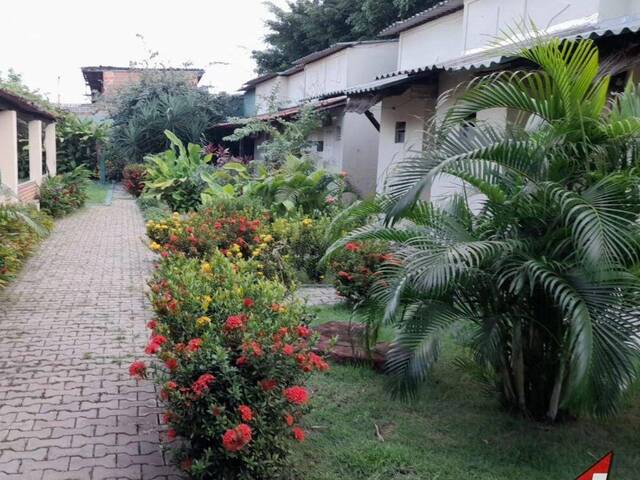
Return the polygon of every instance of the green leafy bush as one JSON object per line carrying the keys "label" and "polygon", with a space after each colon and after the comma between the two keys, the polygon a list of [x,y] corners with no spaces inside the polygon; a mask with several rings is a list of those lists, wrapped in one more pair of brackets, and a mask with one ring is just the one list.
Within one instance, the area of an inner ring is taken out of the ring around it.
{"label": "green leafy bush", "polygon": [[145,194],[163,201],[174,211],[184,212],[197,209],[201,202],[201,195],[207,185],[201,175],[211,169],[212,154],[203,155],[202,146],[195,144],[189,144],[186,149],[183,143],[176,135],[169,131],[165,131],[165,135],[171,142],[171,149],[155,155],[150,155],[145,158],[146,173],[145,178]]}
{"label": "green leafy bush", "polygon": [[304,431],[298,426],[309,407],[309,393],[304,386],[306,377],[313,371],[325,371],[329,366],[311,351],[314,341],[305,322],[307,315],[300,303],[289,301],[286,288],[280,283],[255,277],[249,265],[242,261],[232,263],[218,251],[204,260],[173,256],[162,261],[151,282],[151,299],[158,318],[149,323],[152,333],[146,352],[164,361],[164,368],[150,367],[138,360],[130,366],[130,373],[137,377],[151,376],[158,384],[166,409],[164,419],[169,427],[167,434],[169,442],[178,435],[185,440],[176,452],[179,463],[194,479],[245,479],[264,480],[281,478],[288,466],[287,459],[292,441],[304,441]]}
{"label": "green leafy bush", "polygon": [[55,217],[61,217],[85,205],[87,197],[87,189],[89,184],[90,172],[83,166],[79,166],[70,172],[52,177],[45,178],[40,186],[39,193],[40,206],[43,211]]}
{"label": "green leafy bush", "polygon": [[94,173],[98,168],[98,147],[105,141],[108,128],[105,124],[98,124],[89,120],[80,119],[72,114],[66,114],[56,125],[57,172],[60,174],[71,172],[77,167],[82,165]]}
{"label": "green leafy bush", "polygon": [[25,258],[31,253],[42,238],[47,235],[52,227],[52,221],[48,215],[31,206],[23,206],[16,204],[0,204],[0,288],[4,287],[8,282],[19,270]]}

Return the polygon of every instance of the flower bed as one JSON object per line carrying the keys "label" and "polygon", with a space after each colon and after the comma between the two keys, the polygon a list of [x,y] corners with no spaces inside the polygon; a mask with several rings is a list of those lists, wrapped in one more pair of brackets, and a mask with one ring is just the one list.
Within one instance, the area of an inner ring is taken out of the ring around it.
{"label": "flower bed", "polygon": [[161,260],[151,281],[151,300],[157,317],[148,324],[152,333],[145,352],[160,360],[149,364],[139,360],[130,365],[130,374],[139,378],[150,377],[160,386],[162,399],[168,408],[163,418],[169,426],[167,435],[169,442],[179,435],[185,440],[176,453],[181,466],[195,478],[254,479],[281,478],[292,442],[304,440],[304,432],[299,424],[309,405],[310,394],[304,386],[306,377],[313,371],[325,371],[328,367],[323,359],[311,351],[316,340],[307,326],[308,314],[299,302],[287,300],[288,290],[282,283],[256,275],[255,261],[229,257],[216,249],[212,254],[190,259],[180,251],[168,254]]}

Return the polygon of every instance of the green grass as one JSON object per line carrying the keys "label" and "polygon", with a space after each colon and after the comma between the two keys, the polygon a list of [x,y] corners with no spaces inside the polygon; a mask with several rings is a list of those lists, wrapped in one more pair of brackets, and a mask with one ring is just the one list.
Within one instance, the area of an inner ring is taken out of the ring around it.
{"label": "green grass", "polygon": [[[306,442],[297,447],[294,454],[294,463],[297,467],[296,478],[303,480],[449,480],[572,480],[598,458],[613,449],[617,455],[611,480],[640,479],[640,392],[637,388],[619,417],[604,421],[584,419],[570,423],[552,426],[528,421],[505,413],[495,399],[453,365],[456,348],[451,342],[444,350],[444,354],[429,383],[422,389],[418,401],[407,403],[390,399],[384,389],[384,377],[364,368],[334,365],[329,373],[315,376],[311,382],[314,391],[313,410],[303,423],[308,433]],[[336,313],[325,309],[320,318],[328,319]],[[385,441],[381,442],[376,436],[376,424],[380,430]]]}
{"label": "green grass", "polygon": [[87,203],[90,204],[104,204],[107,196],[108,191],[113,187],[109,184],[102,184],[96,181],[92,181],[89,185],[87,192],[88,196]]}
{"label": "green grass", "polygon": [[[358,318],[357,314],[352,320],[352,307],[345,304],[341,304],[328,307],[315,307],[310,309],[316,316],[316,320],[312,322],[312,326],[319,325],[334,321],[345,322],[354,321],[358,322]],[[393,329],[387,327],[383,327],[379,339],[381,341],[389,341],[393,339]]]}

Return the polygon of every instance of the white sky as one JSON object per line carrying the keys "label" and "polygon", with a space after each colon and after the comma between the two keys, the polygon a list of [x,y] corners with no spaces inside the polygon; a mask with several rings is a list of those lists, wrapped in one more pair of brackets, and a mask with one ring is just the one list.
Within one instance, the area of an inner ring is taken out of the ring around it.
{"label": "white sky", "polygon": [[[207,70],[200,85],[211,85],[215,91],[236,91],[244,81],[254,77],[255,64],[249,55],[252,50],[262,48],[266,30],[263,23],[270,13],[262,0],[106,0],[99,1],[72,0],[3,0],[0,33],[0,71],[5,72],[11,68],[22,74],[25,81],[30,87],[39,89],[55,102],[60,98],[63,103],[87,102],[87,93],[80,67],[100,65],[128,66],[130,61],[140,61],[148,57],[147,49],[159,51],[159,59],[177,68],[187,61]],[[226,62],[230,65],[209,65],[213,62]],[[275,0],[276,5],[284,5],[286,0]],[[144,35],[144,42],[137,38],[136,34]]]}

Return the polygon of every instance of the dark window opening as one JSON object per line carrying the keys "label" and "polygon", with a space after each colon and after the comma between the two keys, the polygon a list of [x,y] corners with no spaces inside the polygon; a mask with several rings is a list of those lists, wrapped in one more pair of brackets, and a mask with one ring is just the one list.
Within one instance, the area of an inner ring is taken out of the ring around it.
{"label": "dark window opening", "polygon": [[396,122],[395,127],[395,143],[398,144],[405,143],[406,137],[406,122]]}
{"label": "dark window opening", "polygon": [[323,152],[324,150],[324,141],[317,141],[316,144],[316,151],[319,152]]}

